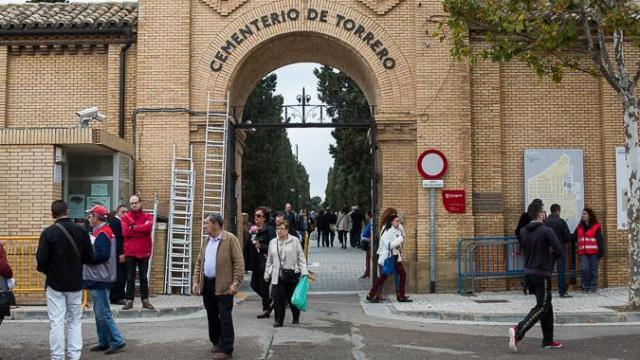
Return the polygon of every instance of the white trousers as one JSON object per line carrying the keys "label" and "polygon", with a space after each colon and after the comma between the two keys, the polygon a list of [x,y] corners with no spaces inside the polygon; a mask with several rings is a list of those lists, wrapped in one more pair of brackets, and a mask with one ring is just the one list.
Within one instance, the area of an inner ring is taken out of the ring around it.
{"label": "white trousers", "polygon": [[82,342],[81,322],[82,312],[82,292],[59,292],[47,286],[46,290],[48,313],[50,324],[50,331],[49,336],[51,360],[65,360],[65,320],[67,329],[66,343],[67,355],[67,360],[77,360],[81,358]]}

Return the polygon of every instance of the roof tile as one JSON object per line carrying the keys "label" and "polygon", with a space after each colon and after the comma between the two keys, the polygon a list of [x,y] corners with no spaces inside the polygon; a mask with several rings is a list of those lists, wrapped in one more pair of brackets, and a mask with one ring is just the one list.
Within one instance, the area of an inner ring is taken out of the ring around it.
{"label": "roof tile", "polygon": [[125,3],[45,3],[0,5],[0,29],[4,30],[11,29],[34,29],[57,28],[96,28],[136,27],[137,23],[137,3]]}

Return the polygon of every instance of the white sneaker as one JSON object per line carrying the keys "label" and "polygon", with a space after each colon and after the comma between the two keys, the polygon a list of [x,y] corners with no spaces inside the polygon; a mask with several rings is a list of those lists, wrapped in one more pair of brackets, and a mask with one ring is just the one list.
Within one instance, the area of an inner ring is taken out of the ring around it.
{"label": "white sneaker", "polygon": [[518,341],[516,338],[516,327],[514,326],[509,329],[509,348],[512,353],[517,353],[518,349],[517,345]]}

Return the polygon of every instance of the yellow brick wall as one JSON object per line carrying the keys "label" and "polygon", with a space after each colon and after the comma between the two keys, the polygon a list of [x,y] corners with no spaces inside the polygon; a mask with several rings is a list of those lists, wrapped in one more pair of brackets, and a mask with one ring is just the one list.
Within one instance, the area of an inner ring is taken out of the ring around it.
{"label": "yellow brick wall", "polygon": [[17,235],[21,236],[34,235],[39,235],[42,229],[51,224],[50,204],[54,200],[61,198],[61,186],[53,184],[54,149],[52,145],[13,145],[9,146],[0,146],[0,169],[2,169],[2,176],[0,180],[0,207],[6,210],[3,219],[0,223],[0,236]]}
{"label": "yellow brick wall", "polygon": [[[80,53],[75,55],[68,54],[60,55],[8,55],[6,114],[6,127],[68,127],[77,125],[76,111],[96,105],[101,111],[107,111],[107,56],[103,54],[84,54]],[[114,121],[117,125],[117,117],[110,116],[109,122]]]}

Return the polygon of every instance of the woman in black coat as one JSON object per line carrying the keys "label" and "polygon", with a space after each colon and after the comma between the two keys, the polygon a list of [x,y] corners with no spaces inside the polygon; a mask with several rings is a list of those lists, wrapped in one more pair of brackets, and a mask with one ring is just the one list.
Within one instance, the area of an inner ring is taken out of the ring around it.
{"label": "woman in black coat", "polygon": [[271,300],[269,292],[269,284],[264,279],[264,275],[269,243],[276,235],[274,227],[267,222],[270,215],[269,210],[263,207],[258,207],[254,213],[254,225],[249,229],[250,238],[245,245],[245,258],[246,270],[252,271],[250,286],[262,299],[262,312],[256,318],[269,318],[272,310]]}

